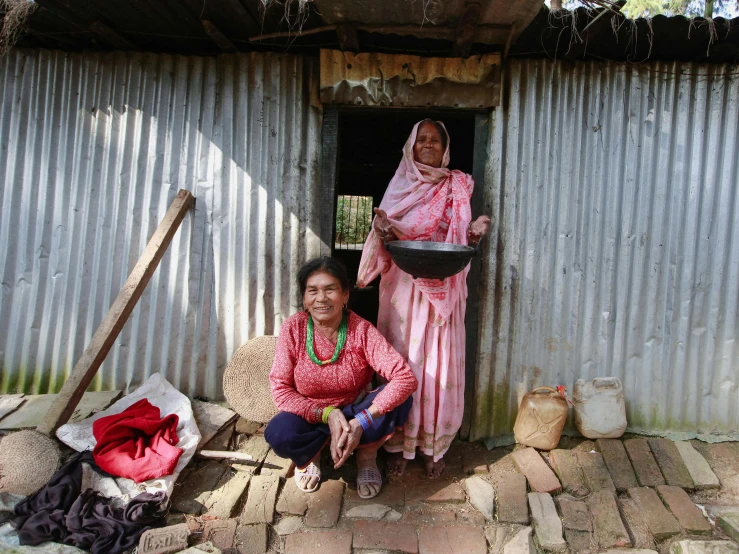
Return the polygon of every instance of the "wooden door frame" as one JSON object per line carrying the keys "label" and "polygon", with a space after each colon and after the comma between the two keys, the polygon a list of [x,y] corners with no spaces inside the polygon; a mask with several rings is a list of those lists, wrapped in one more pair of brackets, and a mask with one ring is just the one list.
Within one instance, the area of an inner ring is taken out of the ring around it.
{"label": "wooden door frame", "polygon": [[[339,138],[339,120],[341,108],[330,106],[324,106],[321,145],[321,166],[320,187],[321,193],[320,252],[322,256],[331,256],[335,230],[335,220]],[[465,389],[464,394],[465,404],[463,421],[459,436],[465,439],[469,437],[473,404],[478,346],[480,282],[480,275],[483,265],[482,255],[473,258],[468,275],[468,293],[465,322],[466,341],[465,348]],[[471,200],[472,214],[473,220],[483,213],[483,195],[486,172],[491,111],[474,113],[474,130],[473,177],[475,184]]]}

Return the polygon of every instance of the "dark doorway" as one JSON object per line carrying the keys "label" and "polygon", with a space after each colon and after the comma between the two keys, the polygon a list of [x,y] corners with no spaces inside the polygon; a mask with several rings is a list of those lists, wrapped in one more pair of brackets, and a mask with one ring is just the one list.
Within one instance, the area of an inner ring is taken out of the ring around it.
{"label": "dark doorway", "polygon": [[[346,265],[352,282],[356,279],[364,241],[369,230],[373,207],[378,206],[401,160],[403,147],[416,122],[427,117],[442,121],[449,132],[451,143],[451,159],[449,167],[472,174],[475,137],[475,112],[454,110],[376,109],[352,109],[339,112],[338,122],[336,179],[333,241],[331,242],[332,256],[340,260]],[[353,289],[350,302],[352,310],[376,325],[379,297],[379,279],[364,289]]]}

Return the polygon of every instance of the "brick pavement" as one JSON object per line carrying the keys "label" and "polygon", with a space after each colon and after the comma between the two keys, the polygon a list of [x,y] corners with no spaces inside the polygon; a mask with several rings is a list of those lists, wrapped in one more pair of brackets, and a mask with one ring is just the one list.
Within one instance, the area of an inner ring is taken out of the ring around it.
{"label": "brick pavement", "polygon": [[[232,441],[241,450],[256,454],[254,463],[233,463],[196,460],[176,489],[175,507],[192,515],[171,514],[169,521],[188,520],[191,545],[210,536],[230,554],[350,554],[391,553],[454,554],[458,552],[488,554],[533,554],[534,550],[584,552],[599,548],[628,547],[659,550],[678,532],[677,539],[703,532],[725,540],[735,530],[722,521],[725,532],[713,518],[710,522],[701,515],[688,491],[674,486],[645,488],[643,482],[665,483],[648,439],[600,441],[598,454],[594,442],[568,439],[567,444],[577,443],[573,450],[563,449],[547,453],[518,447],[510,457],[455,442],[450,451],[450,465],[441,480],[426,480],[421,463],[412,461],[405,476],[387,480],[379,497],[365,501],[356,494],[354,463],[338,471],[328,469],[317,493],[305,494],[297,489],[286,465],[269,451],[259,433]],[[663,464],[680,465],[674,456],[681,451],[664,438],[654,443]],[[495,495],[495,500],[470,502],[473,488]],[[623,477],[630,464],[641,487],[630,487],[627,494],[615,491],[635,482],[633,477]],[[696,449],[686,449],[693,465],[709,466]],[[555,496],[539,493],[526,496],[538,487],[555,489]],[[559,481],[551,470],[556,469],[566,493],[559,494]],[[257,427],[239,423],[236,428],[251,430]],[[529,526],[530,510],[534,510],[533,529]],[[650,466],[646,473],[636,459]],[[504,468],[495,462],[506,459]],[[528,481],[522,469],[535,481]]]}

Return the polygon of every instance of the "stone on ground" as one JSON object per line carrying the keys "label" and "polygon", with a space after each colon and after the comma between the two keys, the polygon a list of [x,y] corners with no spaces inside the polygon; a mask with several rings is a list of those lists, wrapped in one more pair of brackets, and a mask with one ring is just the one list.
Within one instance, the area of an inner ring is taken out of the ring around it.
{"label": "stone on ground", "polygon": [[443,526],[441,527],[422,527],[419,532],[419,552],[426,554],[487,554],[487,543],[482,529],[458,526]]}
{"label": "stone on ground", "polygon": [[626,439],[623,443],[626,451],[631,461],[636,474],[637,480],[640,486],[656,486],[661,484],[665,484],[665,480],[646,439],[642,438]]}
{"label": "stone on ground", "polygon": [[264,461],[260,470],[260,475],[275,475],[279,477],[286,478],[291,472],[293,468],[293,464],[291,460],[280,457],[272,450],[270,449]]}
{"label": "stone on ground", "polygon": [[280,514],[286,514],[302,516],[306,513],[308,506],[309,494],[299,490],[293,478],[287,479],[277,502],[276,509]]}
{"label": "stone on ground", "polygon": [[270,452],[270,448],[263,436],[264,435],[253,435],[247,439],[244,443],[240,445],[237,451],[252,456],[251,463],[240,464],[236,463],[232,464],[234,468],[246,472],[255,473]]}
{"label": "stone on ground", "polygon": [[337,522],[340,516],[344,486],[342,482],[334,480],[329,480],[321,483],[319,488],[316,492],[310,493],[310,498],[305,520],[306,526],[325,528],[333,527]]}
{"label": "stone on ground", "polygon": [[275,532],[280,536],[289,535],[297,532],[301,530],[303,526],[302,519],[296,516],[288,516],[281,519],[274,527]]}
{"label": "stone on ground", "polygon": [[516,525],[503,525],[497,526],[493,525],[485,526],[485,537],[489,545],[489,550],[490,554],[503,554],[505,545],[523,528]]}
{"label": "stone on ground", "polygon": [[739,546],[733,542],[727,541],[697,540],[679,540],[670,545],[670,554],[739,554]]}
{"label": "stone on ground", "polygon": [[345,513],[345,517],[350,518],[377,520],[382,519],[391,509],[391,507],[380,504],[366,504],[354,506]]}
{"label": "stone on ground", "polygon": [[528,525],[529,521],[526,478],[523,474],[516,472],[507,472],[500,476],[495,482],[495,487],[498,499],[497,506],[498,522]]}
{"label": "stone on ground", "polygon": [[280,481],[277,476],[270,476],[256,475],[252,477],[247,496],[247,500],[240,517],[242,524],[272,523],[274,517],[276,500]]}
{"label": "stone on ground", "polygon": [[204,507],[203,512],[218,519],[228,519],[233,515],[241,499],[248,487],[251,477],[251,473],[235,470],[228,468],[223,474],[209,498],[204,503]]}
{"label": "stone on ground", "polygon": [[464,502],[466,499],[465,493],[459,483],[445,479],[439,479],[433,480],[425,479],[405,489],[406,502]]}
{"label": "stone on ground", "polygon": [[222,554],[222,551],[218,548],[214,546],[211,542],[206,542],[191,547],[181,551],[177,554],[204,554],[202,553],[211,554]]}
{"label": "stone on ground", "polygon": [[267,550],[269,534],[266,523],[252,525],[240,525],[237,529],[234,544],[237,554],[263,554]]}
{"label": "stone on ground", "polygon": [[185,480],[180,484],[176,484],[172,496],[172,509],[179,512],[195,515],[200,515],[204,509],[207,501],[224,473],[229,469],[227,465],[216,462],[207,462],[198,469],[189,473]]}
{"label": "stone on ground", "polygon": [[559,507],[563,522],[565,537],[571,552],[583,552],[592,550],[593,546],[592,530],[587,506],[584,501],[578,500],[572,497],[568,497],[564,495],[560,495],[557,499],[557,503]]}
{"label": "stone on ground", "polygon": [[561,485],[555,474],[544,461],[541,456],[534,448],[529,447],[517,450],[512,453],[513,461],[518,470],[526,476],[530,486],[533,491],[543,493],[554,492],[560,489]]}
{"label": "stone on ground", "polygon": [[562,536],[562,524],[557,512],[551,494],[534,492],[528,494],[529,503],[533,525],[539,547],[543,550],[550,551],[560,551],[566,549],[567,545]]}
{"label": "stone on ground", "polygon": [[639,506],[631,499],[624,498],[617,501],[628,532],[630,536],[635,549],[654,549],[655,542],[642,515]]}
{"label": "stone on ground", "polygon": [[634,488],[638,486],[636,477],[630,461],[623,444],[619,439],[598,439],[596,442],[596,448],[601,452],[603,459],[618,492],[624,492],[630,488]]}
{"label": "stone on ground", "polygon": [[285,543],[285,554],[351,554],[352,544],[352,533],[348,531],[333,530],[331,531],[322,531],[302,533],[297,533],[287,536]]}
{"label": "stone on ground", "polygon": [[414,554],[418,553],[418,541],[415,527],[404,523],[386,522],[376,522],[359,520],[354,523],[353,545],[354,549],[381,549]]}
{"label": "stone on ground", "polygon": [[664,540],[680,533],[681,531],[680,526],[677,521],[664,506],[657,493],[653,489],[644,487],[629,489],[628,493],[630,498],[636,502],[647,525],[653,537],[658,541]]}
{"label": "stone on ground", "polygon": [[684,531],[693,535],[711,535],[712,531],[712,527],[685,491],[681,488],[664,485],[659,485],[656,489],[663,502],[673,514]]}
{"label": "stone on ground", "polygon": [[647,549],[611,549],[600,552],[599,554],[657,554],[657,550]]}
{"label": "stone on ground", "polygon": [[470,502],[488,521],[494,520],[495,495],[495,491],[493,487],[490,483],[478,476],[473,476],[465,480],[465,488],[469,496]]}
{"label": "stone on ground", "polygon": [[513,537],[503,548],[503,554],[536,554],[536,550],[534,544],[531,527],[527,527],[517,532]]}
{"label": "stone on ground", "polygon": [[720,488],[720,484],[719,480],[704,457],[687,441],[675,441],[675,445],[683,460],[693,481],[696,490],[702,490]]}
{"label": "stone on ground", "polygon": [[630,548],[632,545],[631,540],[624,526],[617,506],[615,494],[610,490],[605,489],[593,493],[587,498],[586,502],[591,515],[593,526],[594,535],[600,547],[604,549],[618,547],[625,547]]}
{"label": "stone on ground", "polygon": [[236,519],[229,519],[227,520],[209,520],[205,522],[205,526],[201,538],[202,542],[211,542],[217,548],[225,552],[229,552],[233,549],[236,538],[236,533],[238,524]]}
{"label": "stone on ground", "polygon": [[549,460],[558,477],[561,482],[563,489],[570,494],[577,497],[584,497],[588,495],[590,491],[586,485],[582,470],[577,461],[575,453],[570,450],[556,449],[549,452]]}
{"label": "stone on ground", "polygon": [[596,452],[583,452],[577,451],[576,456],[577,460],[583,472],[586,485],[591,492],[598,492],[604,490],[610,491],[615,494],[616,488],[600,453]]}
{"label": "stone on ground", "polygon": [[739,543],[739,512],[734,512],[730,513],[725,513],[718,518],[718,523],[721,528],[730,538]]}
{"label": "stone on ground", "polygon": [[694,486],[693,480],[684,462],[680,453],[674,443],[668,439],[660,438],[649,438],[648,443],[660,469],[665,479],[667,485],[676,486],[689,490],[692,490]]}
{"label": "stone on ground", "polygon": [[170,554],[178,552],[188,547],[188,541],[189,529],[187,524],[179,524],[177,525],[154,529],[150,529],[144,532],[139,539],[138,552],[142,554]]}

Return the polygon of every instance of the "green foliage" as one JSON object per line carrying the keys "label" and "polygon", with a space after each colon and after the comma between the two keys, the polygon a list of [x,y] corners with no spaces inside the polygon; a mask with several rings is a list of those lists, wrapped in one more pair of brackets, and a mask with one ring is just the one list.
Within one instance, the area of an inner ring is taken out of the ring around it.
{"label": "green foliage", "polygon": [[[739,9],[739,0],[627,0],[625,5],[620,9],[628,18],[651,17],[658,15],[674,16],[681,15],[689,17],[697,16],[702,17],[718,16],[727,17],[736,16]],[[563,1],[563,8],[571,10],[588,3],[580,0]]]}
{"label": "green foliage", "polygon": [[373,214],[372,197],[356,196],[346,196],[340,195],[337,200],[336,225],[336,235],[335,242],[337,245],[342,244],[363,244],[370,230]]}

